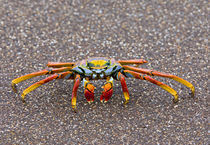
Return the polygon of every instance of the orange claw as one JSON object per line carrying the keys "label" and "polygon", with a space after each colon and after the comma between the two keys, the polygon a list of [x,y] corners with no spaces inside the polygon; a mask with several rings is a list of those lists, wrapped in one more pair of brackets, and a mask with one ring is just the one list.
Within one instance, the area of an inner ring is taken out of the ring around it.
{"label": "orange claw", "polygon": [[90,103],[94,101],[94,91],[95,87],[90,83],[86,83],[85,85],[85,89],[84,93],[86,98],[89,104]]}
{"label": "orange claw", "polygon": [[104,90],[102,93],[101,98],[100,96],[100,101],[103,102],[103,98],[105,103],[111,98],[111,97],[113,93],[113,91],[112,84],[110,83],[108,83],[103,86]]}
{"label": "orange claw", "polygon": [[103,99],[105,103],[110,99],[113,93],[113,78],[109,78],[108,77],[107,82],[102,88],[105,90],[102,92],[101,98],[100,96],[100,101],[103,102]]}

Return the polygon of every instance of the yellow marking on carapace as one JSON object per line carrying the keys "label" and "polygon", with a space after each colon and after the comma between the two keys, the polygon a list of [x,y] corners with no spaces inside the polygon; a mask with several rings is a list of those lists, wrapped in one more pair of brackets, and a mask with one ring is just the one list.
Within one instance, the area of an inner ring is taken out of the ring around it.
{"label": "yellow marking on carapace", "polygon": [[88,63],[90,63],[94,65],[93,67],[90,68],[97,69],[101,69],[106,67],[106,65],[107,61],[103,60],[93,60]]}

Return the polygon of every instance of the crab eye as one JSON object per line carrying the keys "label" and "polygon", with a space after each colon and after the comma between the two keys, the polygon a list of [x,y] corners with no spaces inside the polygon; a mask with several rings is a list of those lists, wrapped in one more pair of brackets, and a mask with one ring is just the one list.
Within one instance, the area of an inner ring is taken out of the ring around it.
{"label": "crab eye", "polygon": [[94,64],[88,62],[87,65],[89,67],[94,67]]}
{"label": "crab eye", "polygon": [[108,61],[105,65],[109,66],[110,65],[110,61]]}

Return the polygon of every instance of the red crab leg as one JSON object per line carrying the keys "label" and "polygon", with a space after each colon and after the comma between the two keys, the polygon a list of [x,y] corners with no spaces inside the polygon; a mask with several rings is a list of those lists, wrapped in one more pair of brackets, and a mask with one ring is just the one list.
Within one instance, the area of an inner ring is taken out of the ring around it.
{"label": "red crab leg", "polygon": [[76,110],[76,103],[77,95],[77,91],[80,83],[81,77],[80,79],[80,75],[77,74],[74,81],[75,81],[73,88],[72,95],[72,106],[73,110]]}
{"label": "red crab leg", "polygon": [[40,86],[46,83],[55,79],[61,79],[68,75],[68,74],[72,74],[72,72],[65,72],[58,74],[54,74],[40,81],[33,84],[29,87],[24,90],[21,96],[23,101],[24,101],[25,95],[34,90]]}
{"label": "red crab leg", "polygon": [[117,78],[119,80],[120,80],[123,92],[125,99],[124,105],[125,103],[126,105],[129,101],[129,97],[130,99],[128,89],[126,84],[125,77],[122,73],[119,72]]}
{"label": "red crab leg", "polygon": [[[132,75],[132,77],[143,80],[146,80],[154,84],[159,86],[165,90],[167,91],[174,96],[174,99],[173,100],[175,104],[178,100],[178,95],[176,91],[167,85],[152,78],[146,75],[143,75],[139,73],[132,71],[128,70],[124,70],[124,74],[125,72],[126,76],[131,77],[128,75]],[[127,73],[129,74],[126,74]]]}
{"label": "red crab leg", "polygon": [[187,81],[181,78],[174,75],[163,73],[153,70],[143,69],[130,66],[123,66],[126,70],[130,70],[141,73],[153,76],[159,76],[169,78],[181,83],[187,87],[191,89],[192,93],[192,97],[194,97],[195,91],[195,89],[193,85]]}
{"label": "red crab leg", "polygon": [[65,67],[72,67],[76,64],[74,63],[73,63],[69,62],[71,63],[61,62],[48,62],[47,66],[50,67],[56,68]]}
{"label": "red crab leg", "polygon": [[147,63],[147,61],[142,59],[135,59],[133,60],[121,60],[117,61],[122,65],[133,64],[140,64]]}
{"label": "red crab leg", "polygon": [[12,81],[12,85],[13,91],[17,93],[16,84],[17,84],[23,81],[37,76],[51,74],[58,73],[70,70],[72,69],[69,67],[62,67],[64,68],[52,69],[45,69],[41,71],[37,72],[36,72],[22,76],[13,80]]}
{"label": "red crab leg", "polygon": [[93,84],[89,82],[87,78],[87,81],[85,78],[83,81],[85,90],[84,93],[86,98],[89,104],[90,103],[94,101],[94,91],[95,87],[92,85]]}
{"label": "red crab leg", "polygon": [[103,102],[103,100],[105,104],[111,97],[113,93],[113,78],[111,77],[112,78],[108,77],[107,80],[106,84],[102,87],[104,90],[102,93],[101,98],[100,96],[100,101]]}

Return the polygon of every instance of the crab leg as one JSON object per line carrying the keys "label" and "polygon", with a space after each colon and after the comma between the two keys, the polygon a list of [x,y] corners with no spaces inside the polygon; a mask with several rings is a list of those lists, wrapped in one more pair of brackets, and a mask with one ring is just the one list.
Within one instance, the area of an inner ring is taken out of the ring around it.
{"label": "crab leg", "polygon": [[77,92],[80,82],[81,79],[79,74],[77,74],[74,81],[75,82],[73,87],[72,96],[72,106],[73,110],[76,110],[76,106]]}
{"label": "crab leg", "polygon": [[147,63],[147,61],[142,59],[135,59],[133,60],[121,60],[117,61],[122,65],[133,64],[140,64]]}
{"label": "crab leg", "polygon": [[174,80],[180,83],[181,83],[187,87],[191,89],[192,93],[192,97],[194,97],[195,91],[195,89],[193,85],[187,81],[177,76],[169,74],[163,73],[153,70],[143,69],[130,66],[123,66],[126,70],[130,70],[141,73],[153,76],[159,76],[169,78]]}
{"label": "crab leg", "polygon": [[107,80],[106,84],[102,87],[104,90],[102,93],[101,98],[100,96],[100,101],[103,102],[103,100],[105,104],[111,97],[113,93],[113,78],[112,77],[108,77]]}
{"label": "crab leg", "polygon": [[178,95],[176,91],[167,85],[152,78],[146,75],[143,75],[139,73],[132,71],[128,70],[124,70],[125,75],[128,77],[132,77],[143,80],[146,80],[152,83],[161,87],[162,88],[167,91],[174,96],[174,99],[173,100],[175,104],[178,100]]}
{"label": "crab leg", "polygon": [[61,62],[48,62],[47,66],[50,67],[56,68],[65,67],[72,67],[76,64],[74,63],[73,63],[69,62],[71,63]]}
{"label": "crab leg", "polygon": [[58,74],[54,74],[40,81],[33,84],[29,87],[24,90],[21,96],[22,97],[22,101],[24,101],[25,95],[34,90],[40,86],[46,83],[55,79],[61,79],[68,75],[68,74],[72,74],[72,72],[65,72]]}
{"label": "crab leg", "polygon": [[86,98],[89,104],[90,103],[94,101],[94,91],[95,87],[91,84],[93,83],[90,83],[88,79],[86,80],[87,79],[83,79],[83,82],[85,90],[84,93]]}
{"label": "crab leg", "polygon": [[71,68],[69,67],[62,67],[64,68],[52,69],[45,69],[41,71],[37,72],[36,72],[22,76],[13,80],[12,81],[12,87],[14,92],[17,93],[16,84],[17,84],[25,80],[38,76],[42,75],[53,74],[62,72],[71,70]]}
{"label": "crab leg", "polygon": [[117,76],[117,79],[120,80],[123,92],[125,99],[124,105],[125,103],[126,105],[129,101],[129,97],[130,99],[128,89],[126,84],[125,77],[120,71]]}

